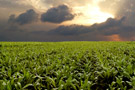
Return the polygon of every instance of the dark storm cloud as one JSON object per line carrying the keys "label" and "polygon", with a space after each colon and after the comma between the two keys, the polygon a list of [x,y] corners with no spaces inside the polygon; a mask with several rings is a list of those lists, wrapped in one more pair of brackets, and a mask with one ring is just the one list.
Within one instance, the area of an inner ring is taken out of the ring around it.
{"label": "dark storm cloud", "polygon": [[59,27],[55,29],[50,31],[49,33],[51,34],[52,32],[52,34],[67,35],[77,35],[90,32],[99,32],[105,34],[110,34],[110,35],[114,33],[113,31],[109,31],[108,29],[116,27],[124,27],[122,25],[125,19],[125,17],[124,17],[119,20],[111,18],[109,18],[106,22],[98,24],[95,24],[91,26],[76,25],[64,26],[59,26]]}
{"label": "dark storm cloud", "polygon": [[135,26],[135,0],[125,0],[122,4],[120,9],[119,10],[117,14],[120,16],[122,16],[122,15],[127,17],[126,22],[125,20],[125,24],[133,26]]}
{"label": "dark storm cloud", "polygon": [[22,25],[31,23],[38,20],[38,15],[33,9],[29,9],[31,10],[28,10],[24,13],[21,14],[17,17],[14,16],[16,15],[11,15],[9,18],[8,22],[11,23],[16,23]]}
{"label": "dark storm cloud", "polygon": [[61,6],[50,8],[52,9],[47,9],[49,10],[45,13],[41,15],[41,21],[46,22],[57,23],[61,23],[65,21],[71,20],[75,17],[74,16],[71,12],[71,11],[68,6],[64,5],[59,5]]}
{"label": "dark storm cloud", "polygon": [[59,27],[48,32],[48,34],[53,34],[67,36],[78,35],[92,31],[90,29],[90,27],[81,25],[74,25],[66,26],[62,25],[64,26],[59,26]]}
{"label": "dark storm cloud", "polygon": [[135,17],[134,19],[135,13],[135,0],[105,0],[103,1],[99,4],[101,8],[103,11],[110,12],[110,13],[114,12],[116,18],[119,17],[117,18],[125,16],[126,18],[125,22],[124,22],[126,25],[135,26]]}

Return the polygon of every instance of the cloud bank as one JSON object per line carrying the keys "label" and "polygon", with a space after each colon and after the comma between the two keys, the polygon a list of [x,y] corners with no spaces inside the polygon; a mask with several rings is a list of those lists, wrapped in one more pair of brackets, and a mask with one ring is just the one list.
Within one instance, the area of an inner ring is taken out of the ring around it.
{"label": "cloud bank", "polygon": [[134,41],[135,39],[135,26],[128,26],[124,24],[126,17],[122,17],[121,19],[116,19],[110,18],[105,22],[98,24],[94,24],[90,26],[79,25],[75,25],[65,26],[63,25],[51,30],[47,31],[27,31],[26,29],[24,30],[19,26],[11,25],[7,26],[7,28],[2,31],[0,35],[1,38],[4,38],[0,40],[2,40],[23,41],[129,41],[127,40]]}
{"label": "cloud bank", "polygon": [[[124,24],[124,23],[126,19],[126,17],[122,17],[122,18],[118,20],[118,19],[109,18],[107,21],[99,24],[94,24],[91,26],[76,25],[66,26],[61,26],[55,29],[50,31],[49,34],[52,35],[58,35],[67,37],[70,36],[74,36],[79,37],[81,38],[77,40],[84,40],[89,41],[94,40],[99,41],[99,40],[103,41],[110,40],[118,40],[120,41],[133,40],[131,41],[135,40],[135,27],[131,26],[128,26]],[[114,37],[112,36],[118,36],[116,37],[112,38]]]}

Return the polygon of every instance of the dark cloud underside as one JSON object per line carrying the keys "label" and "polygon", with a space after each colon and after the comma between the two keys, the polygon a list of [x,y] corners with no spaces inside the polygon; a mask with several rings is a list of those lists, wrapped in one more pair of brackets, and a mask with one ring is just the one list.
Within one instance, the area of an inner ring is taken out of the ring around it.
{"label": "dark cloud underside", "polygon": [[17,17],[14,16],[16,15],[11,15],[9,18],[8,22],[11,23],[16,23],[22,25],[31,23],[38,20],[38,15],[33,9],[29,9],[31,10],[28,10],[24,13],[21,14]]}
{"label": "dark cloud underside", "polygon": [[48,10],[46,13],[42,14],[41,19],[41,21],[46,22],[57,23],[61,23],[65,21],[71,20],[75,17],[74,16],[71,12],[71,11],[68,6],[64,5],[61,5],[57,7],[54,7]]}

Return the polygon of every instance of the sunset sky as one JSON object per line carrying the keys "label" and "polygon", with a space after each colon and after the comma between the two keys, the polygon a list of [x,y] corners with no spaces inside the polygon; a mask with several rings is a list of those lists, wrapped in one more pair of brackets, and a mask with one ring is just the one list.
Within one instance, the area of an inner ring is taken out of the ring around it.
{"label": "sunset sky", "polygon": [[0,41],[134,41],[135,39],[135,0],[0,0]]}

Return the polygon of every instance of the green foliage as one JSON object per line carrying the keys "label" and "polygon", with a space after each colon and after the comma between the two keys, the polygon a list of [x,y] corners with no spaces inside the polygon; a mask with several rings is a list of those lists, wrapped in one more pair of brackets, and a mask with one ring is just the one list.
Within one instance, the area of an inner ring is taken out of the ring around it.
{"label": "green foliage", "polygon": [[0,42],[0,90],[134,90],[135,88],[135,46],[134,42],[41,42]]}

